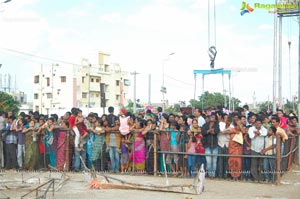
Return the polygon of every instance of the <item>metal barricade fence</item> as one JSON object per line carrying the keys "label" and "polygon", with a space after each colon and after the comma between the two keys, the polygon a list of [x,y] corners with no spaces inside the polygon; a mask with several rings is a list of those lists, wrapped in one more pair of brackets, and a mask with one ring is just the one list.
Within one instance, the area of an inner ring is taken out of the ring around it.
{"label": "metal barricade fence", "polygon": [[[145,145],[147,152],[147,157],[148,159],[150,154],[153,158],[153,162],[146,159],[146,163],[145,167],[148,168],[150,164],[154,164],[149,168],[152,168],[154,172],[148,171],[147,172],[157,176],[158,172],[158,166],[159,161],[166,161],[159,158],[159,154],[173,154],[184,155],[205,156],[230,157],[253,158],[265,158],[272,159],[276,160],[276,183],[279,184],[281,175],[284,171],[290,170],[293,162],[299,160],[299,135],[289,136],[289,139],[283,144],[281,138],[277,135],[276,150],[276,155],[272,156],[268,155],[248,155],[220,154],[204,154],[181,152],[182,151],[177,152],[165,151],[160,150],[160,143],[159,136],[162,131],[156,130],[152,130],[147,133],[153,133],[153,139],[151,145],[152,148],[149,150],[149,146]],[[70,147],[70,143],[71,129],[63,129],[61,128],[58,130],[63,131],[63,130],[67,131],[65,141],[66,141],[65,152],[65,171],[70,171],[70,150],[72,150]],[[131,132],[132,136],[130,149],[132,154],[132,173],[136,172],[135,171],[135,159],[134,154],[135,148],[134,139],[136,135],[139,131]],[[119,131],[111,131],[111,133],[119,134],[121,143],[121,137],[122,137]],[[107,161],[106,157],[101,157],[102,161]],[[46,150],[44,156],[44,162],[46,158]],[[110,143],[106,143],[107,148]],[[282,152],[282,145],[284,150]],[[147,139],[144,138],[146,143]],[[162,168],[159,169],[162,170]]]}
{"label": "metal barricade fence", "polygon": [[[174,154],[183,155],[206,156],[229,157],[238,157],[245,158],[243,157],[254,158],[263,158],[274,159],[276,162],[276,170],[274,171],[276,174],[276,181],[277,185],[279,185],[281,176],[285,171],[289,171],[291,167],[293,161],[299,157],[299,135],[289,136],[289,139],[284,143],[282,143],[281,137],[277,134],[276,141],[276,154],[272,156],[268,155],[247,155],[241,154],[243,155],[227,154],[202,154],[194,153],[180,152],[162,151],[158,150],[158,146],[159,142],[157,134],[155,133],[154,136],[154,151],[153,149],[154,157],[154,175],[155,177],[158,173],[158,164],[157,159],[156,157],[160,154]],[[160,133],[161,132],[156,130],[152,132],[158,132]],[[282,149],[282,145],[283,147],[283,152]]]}

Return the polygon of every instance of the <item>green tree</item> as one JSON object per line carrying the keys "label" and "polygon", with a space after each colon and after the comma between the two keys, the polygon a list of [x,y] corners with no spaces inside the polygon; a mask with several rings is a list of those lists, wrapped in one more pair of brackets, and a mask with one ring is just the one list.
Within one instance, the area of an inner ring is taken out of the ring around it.
{"label": "green tree", "polygon": [[[128,102],[128,104],[125,108],[127,112],[129,112],[133,113],[133,105],[134,105],[133,101],[129,99]],[[141,108],[142,107],[139,103],[139,98],[136,103],[136,108]]]}
{"label": "green tree", "polygon": [[267,110],[272,110],[272,106],[273,108],[272,103],[273,102],[268,101],[264,101],[266,102],[263,102],[259,104],[258,105],[258,111]]}
{"label": "green tree", "polygon": [[169,107],[165,110],[167,113],[171,113],[176,114],[180,113],[180,104],[176,103],[178,104],[174,104],[174,105]]}
{"label": "green tree", "polygon": [[0,110],[3,111],[11,111],[15,114],[18,114],[20,106],[21,106],[19,101],[15,100],[13,96],[9,95],[9,94],[4,92],[0,92]]}
{"label": "green tree", "polygon": [[[200,96],[198,100],[191,99],[190,102],[191,106],[194,107],[202,107],[202,97],[203,99],[203,109],[212,108],[216,108],[219,106],[224,106],[225,103],[224,96],[223,94],[217,92],[213,93],[210,93],[207,91]],[[234,103],[234,107],[238,107],[241,102],[239,99],[235,98],[231,98],[231,102]],[[230,96],[226,95],[227,106],[228,108],[229,97]]]}

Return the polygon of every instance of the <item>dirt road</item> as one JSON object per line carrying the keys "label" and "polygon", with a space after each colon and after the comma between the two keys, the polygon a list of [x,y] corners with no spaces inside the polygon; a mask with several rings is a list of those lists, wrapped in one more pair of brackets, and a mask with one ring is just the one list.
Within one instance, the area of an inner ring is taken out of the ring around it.
{"label": "dirt road", "polygon": [[[207,179],[205,185],[205,191],[200,195],[183,194],[162,192],[134,190],[90,190],[83,174],[81,173],[67,173],[70,179],[52,198],[52,192],[48,193],[47,198],[80,199],[94,198],[117,199],[121,198],[140,199],[140,198],[147,199],[181,199],[186,197],[195,198],[233,199],[237,198],[244,199],[300,199],[300,166],[294,166],[291,171],[285,174],[281,180],[281,185],[262,184],[249,182],[235,182],[227,180],[220,180],[216,179],[212,180]],[[36,187],[41,183],[45,182],[51,178],[61,178],[61,174],[57,173],[23,173],[23,184],[22,181],[22,173],[15,173],[4,172],[0,174],[0,198],[19,198],[30,190]],[[164,177],[142,176],[123,175],[110,175],[127,181],[138,182],[138,183],[165,184],[166,182]],[[169,178],[169,184],[192,184],[193,179]],[[30,198],[34,198],[34,194],[29,197]]]}

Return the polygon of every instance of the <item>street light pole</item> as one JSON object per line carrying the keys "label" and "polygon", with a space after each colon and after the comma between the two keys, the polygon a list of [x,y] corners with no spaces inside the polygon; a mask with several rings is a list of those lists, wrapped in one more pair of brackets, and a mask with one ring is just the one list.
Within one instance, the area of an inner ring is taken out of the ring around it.
{"label": "street light pole", "polygon": [[165,100],[166,88],[164,82],[165,75],[165,71],[164,66],[165,68],[165,62],[169,60],[171,58],[169,57],[175,54],[174,52],[172,53],[170,53],[167,58],[163,60],[162,65],[162,75],[163,73],[162,81],[162,85],[161,90],[163,99],[162,104],[162,109],[164,113],[165,107]]}

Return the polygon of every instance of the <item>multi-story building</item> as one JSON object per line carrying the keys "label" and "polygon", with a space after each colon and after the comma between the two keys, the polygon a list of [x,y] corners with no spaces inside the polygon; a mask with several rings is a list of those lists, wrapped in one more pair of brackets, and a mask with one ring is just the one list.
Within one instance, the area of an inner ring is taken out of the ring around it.
{"label": "multi-story building", "polygon": [[34,110],[37,110],[45,114],[64,111],[69,110],[73,107],[78,107],[82,109],[91,109],[95,110],[96,108],[112,106],[117,107],[126,105],[127,102],[126,97],[130,85],[130,81],[128,77],[128,73],[121,70],[120,64],[112,64],[110,60],[110,54],[99,52],[98,57],[97,64],[93,64],[87,59],[82,59],[81,65],[61,65],[53,64],[48,68],[41,66],[34,77]]}

